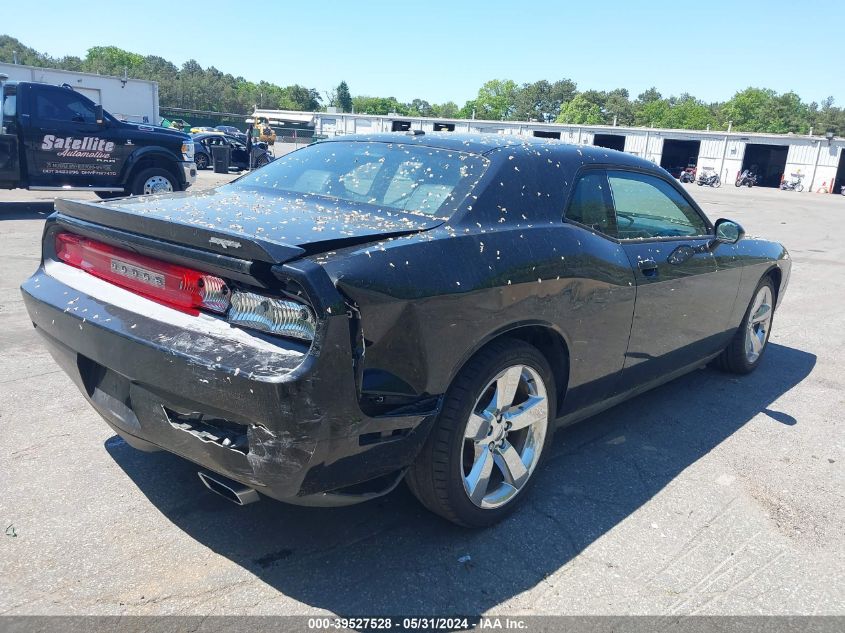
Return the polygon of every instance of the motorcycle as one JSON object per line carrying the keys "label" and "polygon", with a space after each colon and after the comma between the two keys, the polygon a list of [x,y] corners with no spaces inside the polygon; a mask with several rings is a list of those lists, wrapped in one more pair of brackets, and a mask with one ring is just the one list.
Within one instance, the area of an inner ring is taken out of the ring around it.
{"label": "motorcycle", "polygon": [[721,180],[718,174],[711,168],[704,168],[697,181],[696,184],[700,186],[706,185],[712,187],[717,188],[721,186]]}
{"label": "motorcycle", "polygon": [[678,180],[682,183],[691,183],[695,182],[696,178],[696,168],[688,168],[681,172]]}
{"label": "motorcycle", "polygon": [[734,185],[737,187],[746,186],[750,188],[757,184],[757,175],[753,173],[748,170],[744,170],[741,174],[738,175]]}
{"label": "motorcycle", "polygon": [[802,192],[804,188],[802,182],[804,176],[798,175],[792,175],[791,179],[782,181],[780,187],[781,190]]}

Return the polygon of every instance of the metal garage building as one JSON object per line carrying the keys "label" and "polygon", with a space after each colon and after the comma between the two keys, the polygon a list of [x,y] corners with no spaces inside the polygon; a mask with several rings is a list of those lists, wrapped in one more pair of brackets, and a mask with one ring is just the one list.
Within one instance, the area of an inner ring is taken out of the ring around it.
{"label": "metal garage building", "polygon": [[395,115],[378,116],[353,114],[316,113],[315,133],[331,136],[343,134],[414,130],[494,133],[554,138],[573,143],[603,146],[641,156],[672,171],[694,163],[699,170],[709,166],[719,173],[724,183],[730,184],[743,169],[755,167],[762,180],[761,186],[777,187],[782,179],[798,175],[802,177],[805,190],[815,192],[831,191],[834,186],[837,193],[845,182],[845,139],[814,136],[618,127],[610,126],[549,124],[455,119],[412,118]]}

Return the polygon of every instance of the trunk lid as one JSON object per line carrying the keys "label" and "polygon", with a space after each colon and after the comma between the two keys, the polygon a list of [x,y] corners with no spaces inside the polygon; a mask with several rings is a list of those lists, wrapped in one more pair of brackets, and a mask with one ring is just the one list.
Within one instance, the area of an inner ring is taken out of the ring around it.
{"label": "trunk lid", "polygon": [[122,199],[105,202],[89,202],[57,200],[55,207],[59,214],[158,239],[242,259],[278,264],[306,255],[429,230],[442,224],[444,219],[392,211],[386,212],[365,204],[358,204],[307,194],[274,193],[233,185],[229,185],[202,192],[166,194]]}

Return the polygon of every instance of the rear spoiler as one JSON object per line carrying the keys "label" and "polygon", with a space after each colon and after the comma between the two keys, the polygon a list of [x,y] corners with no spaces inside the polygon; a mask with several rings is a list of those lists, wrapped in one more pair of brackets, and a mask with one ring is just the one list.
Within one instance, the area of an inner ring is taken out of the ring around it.
{"label": "rear spoiler", "polygon": [[103,203],[57,199],[55,203],[55,210],[61,215],[101,225],[231,257],[274,264],[283,263],[302,256],[306,251],[298,246],[232,233],[217,231],[198,225],[194,225],[127,212],[112,208]]}

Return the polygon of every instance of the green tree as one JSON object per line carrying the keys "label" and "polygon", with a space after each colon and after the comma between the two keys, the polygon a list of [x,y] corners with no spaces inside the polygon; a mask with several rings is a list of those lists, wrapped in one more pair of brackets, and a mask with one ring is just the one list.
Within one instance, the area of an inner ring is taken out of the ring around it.
{"label": "green tree", "polygon": [[821,135],[830,132],[838,136],[845,136],[845,110],[834,106],[834,100],[832,96],[822,100],[821,107],[815,103],[810,104],[808,108],[808,116],[815,133]]}
{"label": "green tree", "polygon": [[403,104],[399,103],[395,97],[381,97],[357,96],[352,99],[355,112],[364,114],[385,115],[392,113],[397,113],[407,115],[409,114],[407,107]]}
{"label": "green tree", "polygon": [[509,119],[514,110],[518,88],[512,80],[494,80],[486,82],[479,90],[475,103],[476,113],[477,118],[492,120]]}
{"label": "green tree", "polygon": [[456,103],[450,101],[445,103],[432,105],[432,116],[446,118],[460,118],[460,109]]}
{"label": "green tree", "polygon": [[477,109],[476,108],[476,100],[470,100],[465,103],[463,107],[459,110],[457,118],[470,119],[476,118]]}
{"label": "green tree", "polygon": [[410,115],[426,117],[434,116],[434,111],[432,106],[428,101],[418,98],[406,105],[406,109]]}
{"label": "green tree", "polygon": [[345,81],[341,81],[336,90],[336,104],[341,112],[351,112],[353,107],[353,101],[347,84]]}
{"label": "green tree", "polygon": [[637,97],[637,104],[645,104],[661,100],[662,96],[660,92],[653,86],[642,93]]}
{"label": "green tree", "polygon": [[144,57],[138,54],[129,52],[114,46],[107,46],[103,47],[93,47],[88,49],[86,57],[82,62],[83,69],[87,72],[111,75],[123,75],[125,70],[131,76],[135,77],[143,70],[145,61]]}
{"label": "green tree", "polygon": [[315,111],[319,109],[322,100],[317,90],[306,88],[298,84],[294,84],[285,88],[283,92],[291,104],[291,109],[309,111]]}
{"label": "green tree", "polygon": [[19,64],[43,67],[48,66],[56,61],[46,55],[26,46],[17,39],[7,35],[0,35],[0,62],[13,63],[15,58],[15,52]]}
{"label": "green tree", "polygon": [[621,88],[616,89],[604,94],[604,104],[602,108],[604,115],[605,122],[609,124],[613,122],[615,117],[617,124],[624,126],[632,125],[635,119],[634,110],[634,105],[631,103],[627,89]]}
{"label": "green tree", "polygon": [[634,109],[634,124],[641,126],[663,127],[677,129],[702,129],[719,127],[718,119],[714,112],[712,107],[686,93],[678,97],[673,96],[665,99],[653,88],[640,95],[633,105]]}
{"label": "green tree", "polygon": [[737,93],[721,107],[721,115],[726,121],[731,121],[734,129],[754,132],[767,130],[767,123],[764,117],[775,95],[774,90],[754,88],[748,88]]}
{"label": "green tree", "polygon": [[516,91],[514,107],[511,117],[515,120],[534,120],[538,121],[555,120],[559,114],[562,105],[569,102],[576,93],[576,84],[567,78],[551,83],[545,80],[524,84]]}
{"label": "green tree", "polygon": [[557,122],[561,123],[580,124],[601,124],[605,123],[604,116],[602,112],[601,94],[594,91],[588,91],[577,94],[562,110],[560,114],[557,118]]}

